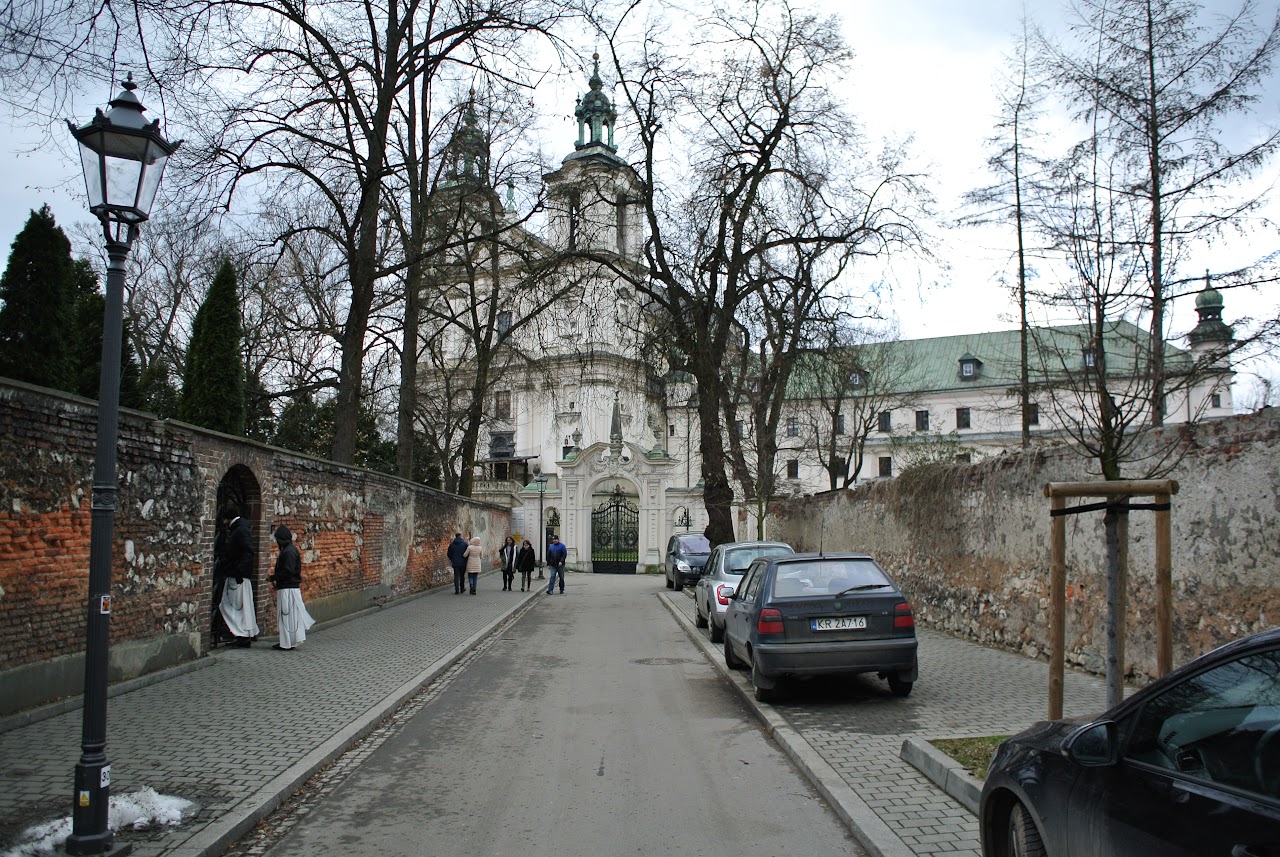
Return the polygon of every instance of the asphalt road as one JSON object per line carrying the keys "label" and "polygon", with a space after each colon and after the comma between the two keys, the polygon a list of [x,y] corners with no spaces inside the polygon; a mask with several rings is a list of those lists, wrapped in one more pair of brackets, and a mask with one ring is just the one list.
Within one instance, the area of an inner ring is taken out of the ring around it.
{"label": "asphalt road", "polygon": [[337,852],[358,857],[431,857],[449,855],[700,855],[857,855],[863,853],[833,813],[762,732],[753,717],[694,648],[657,598],[662,578],[571,574],[566,595],[539,596],[532,608],[471,659],[433,685],[364,749],[354,748],[355,761],[340,762],[261,827],[256,843],[247,840],[230,853],[298,857]]}

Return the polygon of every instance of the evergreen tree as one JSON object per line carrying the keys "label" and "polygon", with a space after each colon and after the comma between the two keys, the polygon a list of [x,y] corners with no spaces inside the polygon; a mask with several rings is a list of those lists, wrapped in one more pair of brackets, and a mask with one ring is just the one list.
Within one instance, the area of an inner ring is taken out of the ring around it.
{"label": "evergreen tree", "polygon": [[[97,399],[99,393],[105,305],[105,297],[99,290],[98,276],[87,259],[75,260],[72,266],[73,303],[75,314],[72,361],[72,379],[71,391],[88,398]],[[126,318],[123,322],[119,386],[119,402],[121,406],[138,409],[147,407],[140,386],[140,369],[128,335],[129,322]]]}
{"label": "evergreen tree", "polygon": [[[323,457],[327,451],[332,433],[331,417],[332,407],[328,407],[329,417],[325,414],[321,406],[317,404],[309,391],[303,391],[294,396],[284,407],[278,420],[272,442],[276,446],[306,454]],[[325,419],[331,420],[327,425]]]}
{"label": "evergreen tree", "polygon": [[180,392],[174,382],[172,368],[166,360],[160,359],[151,363],[143,373],[140,382],[142,403],[140,407],[153,413],[163,419],[176,418],[178,411]]}
{"label": "evergreen tree", "polygon": [[13,241],[7,267],[0,280],[0,375],[29,383],[70,391],[74,391],[72,328],[74,320],[71,245],[46,205],[31,214],[26,224]]}
{"label": "evergreen tree", "polygon": [[243,435],[246,415],[245,374],[242,353],[243,329],[235,271],[229,261],[224,261],[194,320],[191,340],[188,347],[178,418],[188,422],[228,434]]}

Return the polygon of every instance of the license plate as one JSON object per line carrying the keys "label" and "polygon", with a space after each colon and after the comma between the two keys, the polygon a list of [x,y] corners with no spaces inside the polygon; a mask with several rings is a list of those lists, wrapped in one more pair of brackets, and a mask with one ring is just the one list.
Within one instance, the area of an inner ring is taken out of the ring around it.
{"label": "license plate", "polygon": [[863,616],[856,616],[852,617],[818,618],[811,620],[812,631],[831,631],[861,629],[867,628],[867,618]]}

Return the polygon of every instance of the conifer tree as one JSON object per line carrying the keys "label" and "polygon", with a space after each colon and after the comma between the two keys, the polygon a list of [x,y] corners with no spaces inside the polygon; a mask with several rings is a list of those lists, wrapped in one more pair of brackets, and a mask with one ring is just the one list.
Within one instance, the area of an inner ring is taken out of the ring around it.
{"label": "conifer tree", "polygon": [[[99,279],[87,259],[75,260],[72,266],[72,292],[75,317],[73,342],[71,391],[88,398],[96,399],[99,393],[105,307],[105,297],[99,290]],[[122,336],[119,387],[119,404],[134,409],[145,407],[140,387],[140,368],[128,334],[129,321],[125,318]]]}
{"label": "conifer tree", "polygon": [[46,205],[32,214],[13,242],[7,266],[0,281],[0,375],[29,383],[70,391],[74,390],[73,365],[73,325],[75,317],[72,280],[73,268],[70,243]]}
{"label": "conifer tree", "polygon": [[224,261],[194,320],[191,339],[188,348],[178,417],[187,422],[229,434],[243,435],[245,422],[245,373],[242,352],[243,330],[236,275],[230,261]]}

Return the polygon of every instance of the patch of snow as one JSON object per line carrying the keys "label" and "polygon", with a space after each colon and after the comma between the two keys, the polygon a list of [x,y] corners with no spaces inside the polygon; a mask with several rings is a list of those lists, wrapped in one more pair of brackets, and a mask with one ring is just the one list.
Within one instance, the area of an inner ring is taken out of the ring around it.
{"label": "patch of snow", "polygon": [[[115,832],[122,830],[145,830],[155,825],[176,826],[182,822],[184,815],[196,809],[193,802],[180,798],[160,795],[149,787],[143,787],[140,791],[111,796],[109,804],[108,827]],[[58,853],[57,849],[63,845],[72,831],[72,819],[68,817],[30,827],[19,835],[13,848],[3,852],[0,857],[44,857]]]}

